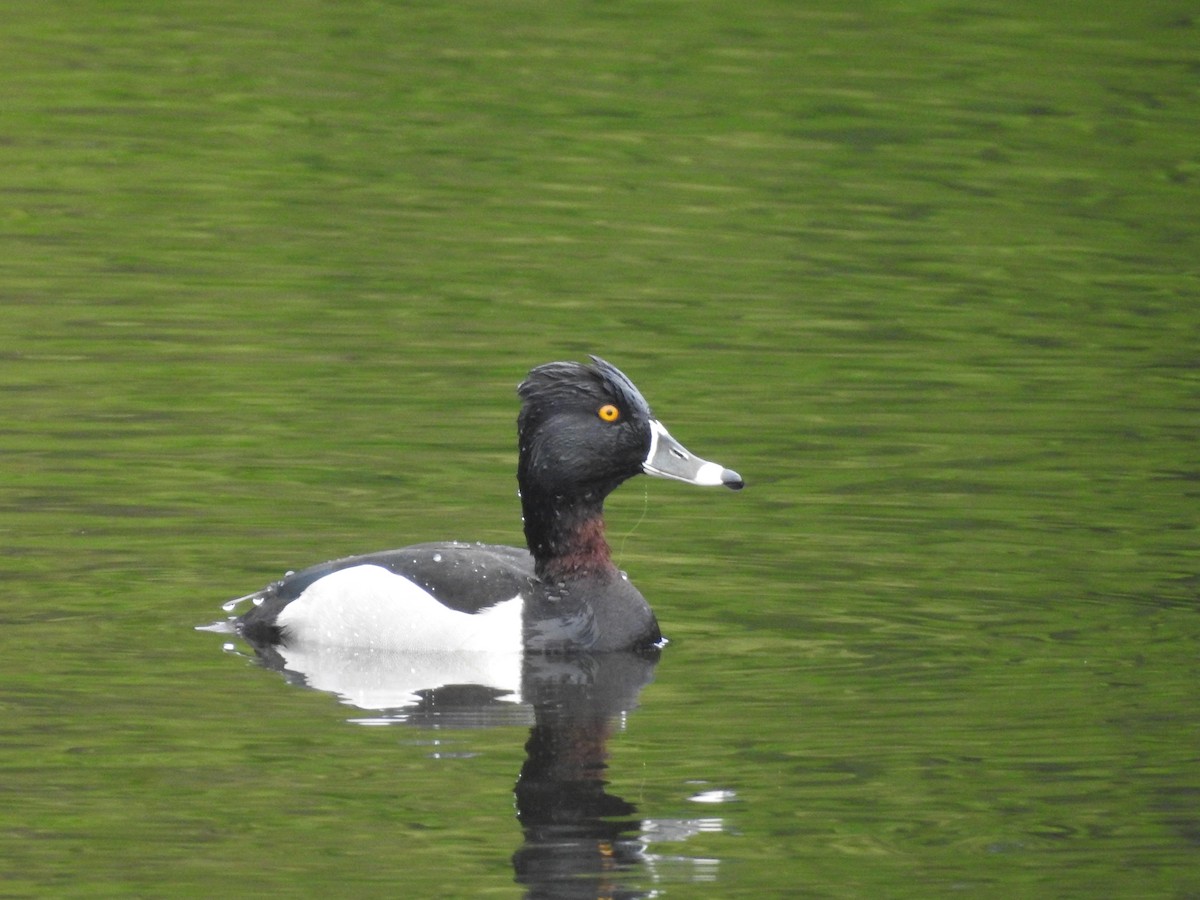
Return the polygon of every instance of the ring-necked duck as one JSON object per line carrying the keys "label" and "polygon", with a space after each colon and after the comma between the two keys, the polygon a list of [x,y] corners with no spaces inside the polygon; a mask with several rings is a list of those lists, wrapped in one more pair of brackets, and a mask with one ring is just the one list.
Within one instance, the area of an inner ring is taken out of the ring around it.
{"label": "ring-necked duck", "polygon": [[332,561],[290,574],[247,598],[256,604],[236,622],[239,631],[254,643],[414,652],[524,650],[537,652],[602,651],[647,647],[662,642],[656,618],[642,595],[614,565],[604,536],[603,501],[622,482],[639,473],[704,485],[742,489],[744,482],[737,473],[693,456],[655,419],[640,392],[622,372],[594,356],[591,365],[558,361],[534,368],[517,389],[523,404],[518,417],[519,449],[518,478],[528,550],[505,546],[455,542],[423,544]]}

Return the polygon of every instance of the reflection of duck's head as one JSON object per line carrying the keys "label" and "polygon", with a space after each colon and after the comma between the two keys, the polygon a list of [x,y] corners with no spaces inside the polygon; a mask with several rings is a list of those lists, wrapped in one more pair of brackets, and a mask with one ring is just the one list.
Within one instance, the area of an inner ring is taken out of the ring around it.
{"label": "reflection of duck's head", "polygon": [[742,488],[738,473],[690,455],[653,416],[638,389],[617,368],[594,356],[591,363],[557,362],[536,367],[520,385],[518,474],[528,549],[454,542],[420,545],[337,560],[294,573],[248,597],[255,606],[238,620],[238,630],[256,644],[312,645],[394,651],[616,650],[648,646],[660,640],[657,623],[644,598],[615,568],[604,536],[603,501],[624,480],[641,473],[702,485]]}

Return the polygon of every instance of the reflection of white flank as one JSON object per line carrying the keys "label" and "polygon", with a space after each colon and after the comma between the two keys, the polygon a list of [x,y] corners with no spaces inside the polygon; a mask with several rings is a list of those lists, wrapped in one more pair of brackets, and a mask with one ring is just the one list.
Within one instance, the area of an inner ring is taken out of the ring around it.
{"label": "reflection of white flank", "polygon": [[522,599],[519,595],[473,615],[446,607],[412,581],[377,565],[361,565],[339,570],[319,579],[280,612],[276,623],[284,629],[289,647],[328,646],[376,651],[520,653]]}
{"label": "reflection of white flank", "polygon": [[475,651],[453,652],[403,652],[384,650],[366,650],[324,645],[300,645],[276,648],[286,663],[286,668],[303,676],[311,688],[337,694],[344,702],[365,710],[393,709],[417,704],[421,698],[417,692],[450,685],[480,685],[502,691],[507,695],[497,699],[519,703],[522,658],[520,653],[496,653]]}

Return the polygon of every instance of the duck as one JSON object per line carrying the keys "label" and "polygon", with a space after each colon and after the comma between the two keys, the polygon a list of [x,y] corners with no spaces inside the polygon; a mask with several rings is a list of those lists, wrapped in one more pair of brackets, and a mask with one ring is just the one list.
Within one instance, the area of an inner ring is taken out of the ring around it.
{"label": "duck", "polygon": [[605,534],[604,500],[624,482],[641,474],[698,485],[743,489],[745,480],[735,471],[691,454],[657,419],[640,391],[622,371],[598,356],[585,363],[559,360],[534,367],[518,386],[518,481],[526,548],[465,541],[434,542],[337,559],[294,572],[228,605],[251,600],[250,609],[234,620],[234,629],[256,647],[284,647],[296,652],[364,651],[420,655],[471,652],[557,653],[623,651],[661,647],[664,642],[656,616],[643,595],[614,562]]}

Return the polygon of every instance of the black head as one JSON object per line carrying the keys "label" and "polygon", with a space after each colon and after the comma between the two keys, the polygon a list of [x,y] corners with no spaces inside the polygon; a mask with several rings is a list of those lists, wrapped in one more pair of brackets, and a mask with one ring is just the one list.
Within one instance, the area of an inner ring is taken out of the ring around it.
{"label": "black head", "polygon": [[518,419],[520,457],[518,475],[523,494],[530,491],[559,497],[588,496],[599,501],[628,478],[641,472],[651,444],[651,410],[642,395],[620,370],[593,355],[591,365],[574,362],[554,362],[534,368],[517,389],[523,403]]}

